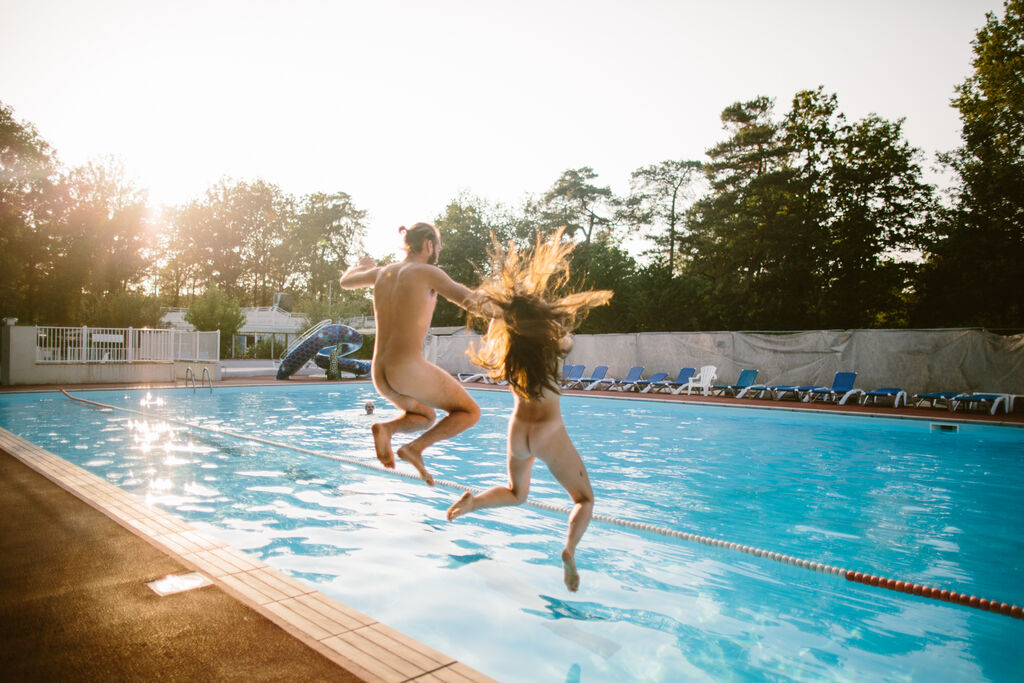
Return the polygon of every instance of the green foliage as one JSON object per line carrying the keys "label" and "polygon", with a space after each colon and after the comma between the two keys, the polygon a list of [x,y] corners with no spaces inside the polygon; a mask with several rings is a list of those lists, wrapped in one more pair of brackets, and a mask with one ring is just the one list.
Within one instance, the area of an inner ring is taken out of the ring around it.
{"label": "green foliage", "polygon": [[162,314],[161,307],[154,297],[138,292],[117,292],[112,294],[102,295],[92,295],[82,298],[82,311],[79,318],[83,324],[93,327],[116,327],[120,328],[133,327],[159,327]]}
{"label": "green foliage", "polygon": [[310,194],[297,199],[267,181],[238,182],[225,179],[209,189],[203,197],[169,213],[160,251],[162,266],[159,275],[161,296],[167,305],[176,306],[208,285],[218,286],[235,298],[253,306],[270,306],[274,292],[295,291],[309,299],[332,298],[332,290],[337,290],[336,280],[360,251],[365,232],[365,212],[355,207],[349,195],[343,192]]}
{"label": "green foliage", "polygon": [[814,270],[817,298],[813,303],[811,325],[830,327],[863,327],[875,325],[879,319],[893,319],[902,304],[902,293],[910,287],[912,271],[893,257],[921,247],[932,222],[935,209],[933,188],[921,181],[920,152],[902,139],[902,120],[892,123],[872,114],[851,125],[838,110],[837,96],[827,95],[820,89],[798,93],[783,124],[787,142],[795,156],[796,182],[801,194],[800,210],[809,229],[804,233],[820,241],[814,245]]}
{"label": "green foliage", "polygon": [[371,360],[372,358],[375,344],[375,334],[363,334],[363,342],[360,348],[348,355],[347,358],[366,360]]}
{"label": "green foliage", "polygon": [[279,359],[286,347],[283,334],[275,338],[271,337],[264,337],[255,343],[246,347],[244,355],[246,358],[257,359]]}
{"label": "green foliage", "polygon": [[705,168],[712,191],[695,203],[688,221],[692,232],[684,242],[684,255],[692,263],[686,271],[698,279],[710,297],[702,301],[707,323],[718,329],[733,329],[742,327],[795,329],[804,326],[813,266],[813,246],[816,240],[808,232],[816,227],[792,209],[799,203],[799,189],[794,182],[796,172],[790,165],[790,151],[780,124],[773,117],[773,102],[766,96],[728,106],[722,113],[723,126],[732,136],[708,151],[710,161]]}
{"label": "green foliage", "polygon": [[52,150],[31,125],[17,122],[11,109],[0,102],[0,273],[0,312],[29,323],[66,325],[84,323],[80,315],[88,308],[85,299],[134,289],[141,283],[150,264],[144,253],[148,227],[144,194],[128,181],[122,164],[109,158],[69,170],[61,169]]}
{"label": "green foliage", "polygon": [[610,303],[592,310],[582,322],[577,330],[581,333],[587,333],[632,331],[633,318],[630,306],[632,299],[630,294],[633,290],[633,274],[637,266],[635,260],[608,236],[603,236],[590,244],[580,243],[572,253],[570,268],[570,280],[567,289],[574,291],[588,289],[613,291],[614,295]]}
{"label": "green foliage", "polygon": [[589,244],[594,238],[596,229],[609,229],[612,225],[610,215],[614,204],[612,191],[608,186],[600,187],[590,183],[598,177],[591,166],[565,170],[544,196],[541,204],[540,227],[549,231],[562,226],[566,226],[566,235],[570,237],[582,236],[584,243]]}
{"label": "green foliage", "polygon": [[723,111],[722,120],[731,137],[707,152],[712,161],[706,167],[712,190],[695,204],[689,217],[692,233],[684,242],[694,292],[704,292],[704,325],[724,329],[803,329],[821,327],[863,327],[906,318],[904,292],[909,288],[912,271],[893,257],[921,244],[933,209],[933,189],[921,180],[920,153],[902,139],[902,122],[888,122],[874,115],[850,125],[838,108],[837,98],[819,89],[796,94],[790,113],[781,121],[774,120],[772,101],[765,97],[734,104]]}
{"label": "green foliage", "polygon": [[4,317],[13,316],[26,323],[40,322],[46,315],[41,311],[47,276],[53,271],[48,265],[50,258],[47,242],[51,228],[49,216],[59,194],[55,185],[58,172],[54,152],[31,124],[19,122],[10,107],[0,102],[0,273],[0,313]]}
{"label": "green foliage", "polygon": [[371,290],[366,289],[352,290],[343,290],[338,286],[334,286],[331,298],[305,299],[299,301],[298,310],[304,315],[306,327],[310,327],[326,319],[337,321],[349,318],[372,315],[372,305]]}
{"label": "green foliage", "polygon": [[342,191],[333,194],[315,193],[302,198],[294,229],[287,240],[293,270],[297,270],[289,281],[289,287],[307,292],[311,295],[323,297],[338,289],[337,282],[338,276],[357,260],[355,256],[361,247],[366,230],[363,221],[367,213],[355,207],[350,196]]}
{"label": "green foliage", "polygon": [[1024,192],[1024,1],[1006,0],[1002,19],[990,12],[973,42],[973,72],[957,89],[952,103],[960,112],[963,146],[939,157],[958,175],[952,205],[943,216],[927,249],[929,258],[922,270],[913,321],[917,325],[961,325],[1020,328],[1024,325]]}
{"label": "green foliage", "polygon": [[245,317],[238,303],[217,287],[210,287],[189,308],[185,315],[185,320],[200,331],[220,330],[221,348],[221,357],[229,357],[232,338],[245,322]]}
{"label": "green foliage", "polygon": [[[488,250],[491,245],[491,234],[502,243],[514,240],[521,242],[529,231],[527,218],[514,214],[504,207],[492,205],[481,199],[462,193],[447,205],[444,213],[436,218],[435,225],[441,233],[442,248],[438,264],[454,280],[471,288],[476,287],[489,264]],[[441,298],[437,304],[433,320],[434,326],[452,326],[465,324],[466,318],[465,312],[454,304]]]}
{"label": "green foliage", "polygon": [[650,228],[644,236],[655,244],[655,248],[646,254],[654,257],[654,262],[670,273],[675,273],[679,266],[678,249],[680,241],[686,232],[686,211],[701,179],[702,162],[689,160],[670,160],[638,169],[632,173],[629,195],[618,211],[616,219],[636,229],[644,227]]}

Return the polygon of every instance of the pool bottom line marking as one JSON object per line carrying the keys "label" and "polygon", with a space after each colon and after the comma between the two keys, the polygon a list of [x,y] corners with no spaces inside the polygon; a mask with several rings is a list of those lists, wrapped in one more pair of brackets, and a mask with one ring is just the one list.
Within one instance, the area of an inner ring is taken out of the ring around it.
{"label": "pool bottom line marking", "polygon": [[[920,584],[864,573],[719,539],[594,513],[592,519],[623,528],[638,530],[681,540],[743,553],[796,567],[843,578],[850,582],[950,603],[1014,618],[1024,620],[1024,610],[1020,606]],[[148,419],[174,423],[192,429],[205,431],[241,440],[266,444],[274,447],[350,464],[377,472],[422,482],[418,475],[387,468],[382,465],[343,456],[324,453],[259,437],[235,433],[227,430],[199,425],[163,416],[97,402],[74,396],[61,387],[60,392],[73,401],[109,410],[131,413]],[[527,500],[524,505],[568,516],[572,509],[541,502]],[[435,484],[449,488],[478,494],[480,490],[453,481],[435,478]]]}

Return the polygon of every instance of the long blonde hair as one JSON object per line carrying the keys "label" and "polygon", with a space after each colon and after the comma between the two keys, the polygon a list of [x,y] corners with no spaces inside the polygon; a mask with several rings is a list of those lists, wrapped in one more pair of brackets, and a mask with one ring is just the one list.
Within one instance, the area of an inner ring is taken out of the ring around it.
{"label": "long blonde hair", "polygon": [[505,250],[492,234],[491,270],[476,292],[500,310],[500,316],[492,320],[479,348],[471,347],[468,352],[471,360],[487,370],[493,380],[506,380],[519,398],[538,400],[545,389],[557,391],[562,338],[572,331],[589,309],[608,303],[614,293],[608,290],[590,290],[558,297],[555,291],[567,283],[569,276],[569,256],[576,245],[570,242],[562,243],[564,228],[560,228],[544,240],[539,233],[535,247],[524,254],[511,242]]}

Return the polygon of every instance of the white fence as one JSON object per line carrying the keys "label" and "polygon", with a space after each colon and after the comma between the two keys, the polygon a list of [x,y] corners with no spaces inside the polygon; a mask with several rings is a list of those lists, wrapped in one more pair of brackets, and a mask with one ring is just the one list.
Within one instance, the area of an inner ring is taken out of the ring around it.
{"label": "white fence", "polygon": [[100,328],[80,327],[47,327],[41,326],[36,328],[35,358],[37,363],[104,363],[171,362],[178,360],[219,360],[219,331],[205,332],[189,332],[171,329]]}
{"label": "white fence", "polygon": [[192,331],[172,330],[174,334],[174,361],[220,361],[220,331]]}

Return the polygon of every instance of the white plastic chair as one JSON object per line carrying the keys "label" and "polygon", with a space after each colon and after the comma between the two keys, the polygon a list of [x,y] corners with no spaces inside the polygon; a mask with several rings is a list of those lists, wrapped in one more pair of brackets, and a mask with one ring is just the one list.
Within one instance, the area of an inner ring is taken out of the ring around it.
{"label": "white plastic chair", "polygon": [[685,388],[687,395],[690,395],[692,389],[697,388],[701,390],[704,396],[709,396],[712,382],[717,378],[717,367],[712,365],[701,366],[699,371],[685,384],[680,386],[671,393],[676,394],[680,394]]}

